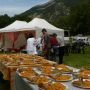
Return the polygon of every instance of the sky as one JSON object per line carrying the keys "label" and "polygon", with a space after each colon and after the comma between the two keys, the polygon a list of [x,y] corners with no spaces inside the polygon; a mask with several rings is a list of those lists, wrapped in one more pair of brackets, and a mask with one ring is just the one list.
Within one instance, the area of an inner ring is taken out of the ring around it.
{"label": "sky", "polygon": [[7,14],[10,16],[15,16],[13,15],[19,14],[27,10],[36,5],[38,5],[46,2],[50,0],[0,0],[0,15]]}

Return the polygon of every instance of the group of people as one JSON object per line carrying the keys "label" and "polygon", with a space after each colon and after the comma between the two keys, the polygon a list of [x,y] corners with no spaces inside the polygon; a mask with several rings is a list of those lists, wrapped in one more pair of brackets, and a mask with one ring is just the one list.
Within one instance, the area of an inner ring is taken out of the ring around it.
{"label": "group of people", "polygon": [[85,49],[86,45],[84,41],[85,40],[79,39],[78,40],[70,41],[72,42],[65,43],[65,55],[69,55],[69,53],[81,53],[85,54]]}
{"label": "group of people", "polygon": [[57,40],[57,34],[56,33],[52,33],[51,35],[48,34],[46,29],[42,29],[42,34],[41,39],[36,39],[36,37],[31,34],[30,34],[28,39],[27,40],[27,47],[26,47],[28,55],[29,54],[39,54],[39,51],[43,52],[42,53],[42,57],[43,55],[46,59],[55,60],[56,60],[57,54],[59,57],[59,63],[62,63],[63,59],[64,51],[64,46],[60,46],[60,42],[58,38]]}
{"label": "group of people", "polygon": [[85,54],[85,42],[81,39],[78,40],[72,44],[72,48],[71,49],[72,51],[70,52],[75,53],[81,53]]}

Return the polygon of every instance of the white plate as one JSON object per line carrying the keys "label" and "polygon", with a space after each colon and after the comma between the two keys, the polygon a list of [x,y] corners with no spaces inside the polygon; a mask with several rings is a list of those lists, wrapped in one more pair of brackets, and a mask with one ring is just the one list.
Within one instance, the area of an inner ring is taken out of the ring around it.
{"label": "white plate", "polygon": [[60,82],[64,82],[71,81],[73,78],[73,76],[68,74],[64,74],[62,75],[67,75],[72,77],[68,80],[56,80],[55,78],[55,81]]}
{"label": "white plate", "polygon": [[[74,81],[78,81],[80,79],[76,79],[72,81],[73,86],[74,86],[85,89],[89,89],[90,90],[90,87],[79,86],[79,85],[74,84],[73,85]],[[83,79],[83,81],[87,80],[90,81],[90,79]]]}
{"label": "white plate", "polygon": [[[68,90],[68,86],[67,85],[60,82],[60,84],[64,85],[66,88],[65,90]],[[54,83],[56,82],[51,82]]]}

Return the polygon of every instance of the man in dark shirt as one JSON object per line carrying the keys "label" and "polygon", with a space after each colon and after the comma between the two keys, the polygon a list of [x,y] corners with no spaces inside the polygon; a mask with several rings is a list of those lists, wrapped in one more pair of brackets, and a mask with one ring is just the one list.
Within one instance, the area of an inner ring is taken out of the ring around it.
{"label": "man in dark shirt", "polygon": [[52,37],[50,39],[51,49],[53,50],[52,55],[52,60],[56,60],[56,56],[58,55],[58,51],[59,45],[57,38],[57,34],[55,33],[53,33]]}
{"label": "man in dark shirt", "polygon": [[50,49],[50,36],[48,34],[46,29],[42,29],[42,33],[41,42],[42,46],[43,54],[46,59],[49,59]]}

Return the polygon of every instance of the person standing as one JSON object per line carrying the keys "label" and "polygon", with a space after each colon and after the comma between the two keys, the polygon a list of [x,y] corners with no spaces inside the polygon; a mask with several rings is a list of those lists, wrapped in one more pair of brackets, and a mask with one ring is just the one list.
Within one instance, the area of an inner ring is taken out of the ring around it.
{"label": "person standing", "polygon": [[59,46],[60,44],[59,49],[59,62],[57,63],[62,64],[63,62],[64,50],[65,48],[64,43],[64,39],[63,41],[60,37],[56,37],[58,38]]}
{"label": "person standing", "polygon": [[42,50],[43,54],[46,59],[49,59],[50,49],[50,36],[48,34],[46,29],[42,29],[42,34],[41,38]]}
{"label": "person standing", "polygon": [[55,33],[53,33],[51,38],[50,38],[51,50],[53,51],[51,56],[52,58],[50,59],[54,59],[52,60],[56,59],[57,54],[58,56],[58,52],[59,44],[57,38],[57,34]]}
{"label": "person standing", "polygon": [[60,46],[59,49],[59,64],[62,64],[63,62],[64,50],[65,47],[64,46]]}
{"label": "person standing", "polygon": [[26,49],[28,54],[37,54],[36,45],[37,47],[37,41],[33,34],[29,34],[29,38],[27,40],[27,44]]}

